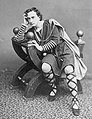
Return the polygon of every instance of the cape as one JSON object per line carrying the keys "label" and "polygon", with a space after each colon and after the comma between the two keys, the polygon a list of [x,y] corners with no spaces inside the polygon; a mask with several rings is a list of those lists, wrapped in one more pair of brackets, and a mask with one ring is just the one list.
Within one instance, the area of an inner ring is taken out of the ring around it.
{"label": "cape", "polygon": [[79,80],[84,79],[82,78],[86,75],[87,69],[86,65],[85,65],[80,56],[80,52],[78,47],[76,45],[69,37],[65,31],[63,26],[54,19],[49,19],[49,22],[52,26],[52,24],[56,26],[57,26],[57,27],[60,33],[61,32],[64,34],[59,36],[62,38],[63,38],[65,42],[69,47],[73,53],[74,59],[75,70],[74,71],[75,74],[77,79]]}

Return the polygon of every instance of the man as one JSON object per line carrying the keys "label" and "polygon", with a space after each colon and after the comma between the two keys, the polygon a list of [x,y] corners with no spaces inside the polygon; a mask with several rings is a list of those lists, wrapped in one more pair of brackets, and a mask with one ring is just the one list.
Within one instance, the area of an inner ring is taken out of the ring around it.
{"label": "man", "polygon": [[[42,20],[42,16],[40,12],[37,8],[33,7],[31,9],[27,9],[24,13],[24,22],[21,27],[16,37],[17,42],[18,41],[22,41],[24,38],[24,34],[29,33],[33,36],[32,40],[28,41],[28,44],[29,52],[31,47],[33,47],[37,53],[37,54],[39,57],[39,59],[35,65],[37,65],[42,71],[46,81],[48,81],[48,83],[51,87],[52,89],[50,93],[49,94],[48,100],[51,101],[53,101],[54,100],[57,93],[57,81],[58,77],[60,77],[63,71],[66,75],[66,81],[72,95],[72,111],[74,115],[78,116],[80,112],[79,106],[79,102],[77,96],[78,89],[77,85],[77,81],[78,77],[79,79],[83,78],[86,72],[86,67],[80,59],[79,49],[73,43],[69,38],[64,29],[58,22],[53,19],[46,20]],[[79,75],[79,69],[78,71],[80,65],[78,63],[82,62],[80,63],[82,63],[84,67],[84,71],[82,74],[82,76]],[[28,26],[29,28],[27,32],[27,30]],[[32,61],[35,63],[34,61],[35,59]],[[77,59],[76,57],[77,54]],[[77,65],[77,69],[76,67]],[[77,62],[78,61],[80,62]]]}

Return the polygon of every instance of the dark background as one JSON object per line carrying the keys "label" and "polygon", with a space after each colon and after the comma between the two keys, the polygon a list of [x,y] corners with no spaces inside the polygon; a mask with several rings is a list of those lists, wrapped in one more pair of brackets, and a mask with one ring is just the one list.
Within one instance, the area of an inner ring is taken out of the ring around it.
{"label": "dark background", "polygon": [[23,22],[23,12],[28,8],[35,6],[42,12],[44,19],[51,18],[53,18],[60,22],[62,26],[64,26],[67,32],[72,40],[77,40],[76,32],[79,30],[83,30],[84,34],[83,38],[82,38],[86,43],[83,53],[84,53],[84,62],[88,68],[88,75],[91,75],[92,69],[92,45],[91,47],[92,41],[92,0],[0,0],[0,70],[16,70],[19,66],[25,62],[21,60],[14,51],[12,47],[11,40],[11,39],[13,35],[12,29],[16,26],[20,27],[22,22]]}

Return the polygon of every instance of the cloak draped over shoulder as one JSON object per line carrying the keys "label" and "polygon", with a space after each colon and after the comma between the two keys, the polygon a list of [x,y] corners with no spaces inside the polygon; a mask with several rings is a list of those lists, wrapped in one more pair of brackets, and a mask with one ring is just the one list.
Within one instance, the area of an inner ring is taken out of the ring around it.
{"label": "cloak draped over shoulder", "polygon": [[72,41],[67,34],[64,29],[56,20],[52,19],[49,20],[50,24],[54,24],[53,25],[58,27],[59,32],[63,32],[63,35],[60,35],[61,39],[62,37],[63,39],[68,46],[71,50],[73,54],[74,58],[74,72],[78,80],[80,80],[86,75],[87,69],[87,68],[80,57],[80,53],[79,48],[75,45],[76,44],[72,42]]}

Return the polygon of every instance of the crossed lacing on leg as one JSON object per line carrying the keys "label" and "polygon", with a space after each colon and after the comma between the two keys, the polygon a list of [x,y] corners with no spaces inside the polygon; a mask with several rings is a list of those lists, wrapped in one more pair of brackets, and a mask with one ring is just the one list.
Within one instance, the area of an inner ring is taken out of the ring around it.
{"label": "crossed lacing on leg", "polygon": [[49,82],[52,80],[54,75],[52,70],[51,70],[47,73],[42,74],[45,76],[45,80]]}
{"label": "crossed lacing on leg", "polygon": [[67,80],[66,78],[67,82],[67,84],[69,88],[73,98],[72,100],[73,108],[78,109],[79,103],[77,97],[78,88],[77,87],[77,81],[75,75],[71,73],[72,74],[67,74],[66,76]]}
{"label": "crossed lacing on leg", "polygon": [[46,63],[43,63],[42,66],[43,75],[44,75],[46,81],[47,81],[51,88],[51,90],[48,97],[48,101],[54,101],[55,99],[56,94],[57,92],[56,79],[52,68],[50,64]]}
{"label": "crossed lacing on leg", "polygon": [[52,70],[52,68],[49,72],[44,74],[45,78],[46,76],[45,80],[49,82],[48,83],[51,87],[52,89],[49,95],[51,96],[55,96],[57,92],[56,79],[54,76],[54,74]]}

